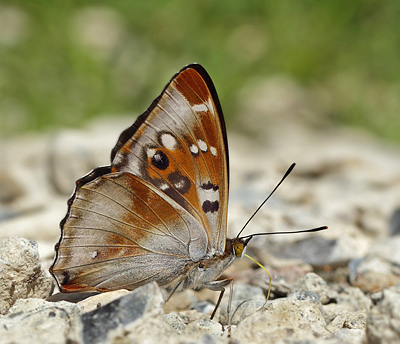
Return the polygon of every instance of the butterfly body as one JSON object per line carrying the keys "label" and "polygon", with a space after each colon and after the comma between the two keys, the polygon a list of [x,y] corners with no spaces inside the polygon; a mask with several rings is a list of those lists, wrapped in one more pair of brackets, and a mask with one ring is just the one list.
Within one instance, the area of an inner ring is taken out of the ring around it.
{"label": "butterfly body", "polygon": [[56,247],[56,258],[50,270],[62,292],[91,291],[106,291],[120,289],[134,289],[153,280],[173,291],[186,288],[207,288],[222,291],[228,280],[215,281],[241,252],[249,240],[227,239],[226,234],[229,177],[227,136],[221,107],[213,84],[205,69],[196,63],[185,67],[172,78],[163,91],[133,125],[121,134],[111,154],[111,166],[99,167],[77,181],[74,193],[68,202],[68,211],[61,223],[61,238]]}
{"label": "butterfly body", "polygon": [[202,259],[188,272],[187,277],[182,283],[182,287],[177,290],[183,289],[190,288],[197,290],[207,286],[208,282],[214,282],[231,264],[235,258],[235,252],[231,244],[231,239],[227,239],[227,249],[223,256],[205,257]]}

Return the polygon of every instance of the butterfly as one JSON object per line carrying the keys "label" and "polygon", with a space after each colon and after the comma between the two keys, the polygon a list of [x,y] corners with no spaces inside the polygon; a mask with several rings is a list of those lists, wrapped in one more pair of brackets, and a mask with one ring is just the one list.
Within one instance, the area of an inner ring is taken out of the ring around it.
{"label": "butterfly", "polygon": [[62,292],[93,291],[101,292],[119,289],[131,290],[155,280],[160,286],[168,286],[172,291],[188,288],[200,289],[204,287],[222,292],[231,279],[220,281],[216,280],[235,258],[241,255],[249,239],[227,239],[227,219],[229,180],[228,142],[222,109],[212,79],[200,64],[190,64],[177,73],[145,112],[137,118],[134,124],[121,134],[111,154],[111,165],[97,168],[77,181],[74,193],[68,202],[68,211],[61,223],[61,237],[56,247],[56,258],[50,270]]}
{"label": "butterfly", "polygon": [[254,235],[227,239],[227,219],[229,180],[228,142],[222,109],[212,79],[200,64],[191,64],[176,73],[161,93],[144,113],[140,115],[131,127],[123,131],[111,153],[111,165],[96,168],[76,182],[75,190],[68,202],[68,211],[61,223],[61,237],[55,248],[56,256],[50,270],[62,292],[97,291],[101,292],[122,289],[131,290],[153,281],[172,292],[187,288],[201,289],[206,288],[221,292],[213,316],[222,298],[226,286],[231,283],[232,279],[216,280],[235,258],[243,255],[245,247]]}

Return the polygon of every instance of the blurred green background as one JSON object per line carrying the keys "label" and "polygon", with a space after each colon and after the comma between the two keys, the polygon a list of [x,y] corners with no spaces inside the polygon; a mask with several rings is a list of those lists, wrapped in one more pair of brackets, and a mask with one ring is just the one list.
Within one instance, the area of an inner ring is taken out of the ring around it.
{"label": "blurred green background", "polygon": [[21,0],[17,1],[2,1],[0,7],[0,135],[5,136],[28,131],[47,130],[69,126],[81,126],[94,117],[144,111],[174,73],[188,63],[199,62],[208,70],[217,88],[226,117],[232,125],[238,116],[245,116],[246,103],[264,80],[289,80],[302,95],[302,101],[323,121],[363,127],[383,137],[400,142],[400,0],[311,1],[193,0],[101,1]]}

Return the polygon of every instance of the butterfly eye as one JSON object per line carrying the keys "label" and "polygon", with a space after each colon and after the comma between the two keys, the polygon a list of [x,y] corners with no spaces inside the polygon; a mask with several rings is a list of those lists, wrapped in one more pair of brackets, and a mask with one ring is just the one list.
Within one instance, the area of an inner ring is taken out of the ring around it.
{"label": "butterfly eye", "polygon": [[244,248],[243,244],[241,242],[237,241],[234,244],[234,249],[235,255],[236,257],[240,257],[242,255]]}

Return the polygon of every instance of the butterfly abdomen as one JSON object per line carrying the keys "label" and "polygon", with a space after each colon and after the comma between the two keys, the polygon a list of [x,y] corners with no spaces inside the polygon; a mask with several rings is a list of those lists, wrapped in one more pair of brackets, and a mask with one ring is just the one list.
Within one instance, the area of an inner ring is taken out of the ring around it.
{"label": "butterfly abdomen", "polygon": [[233,261],[235,256],[232,252],[222,255],[224,256],[217,256],[213,258],[201,260],[200,262],[189,271],[187,279],[185,282],[184,288],[190,288],[199,289],[206,286],[207,283],[214,281],[224,272]]}

